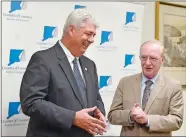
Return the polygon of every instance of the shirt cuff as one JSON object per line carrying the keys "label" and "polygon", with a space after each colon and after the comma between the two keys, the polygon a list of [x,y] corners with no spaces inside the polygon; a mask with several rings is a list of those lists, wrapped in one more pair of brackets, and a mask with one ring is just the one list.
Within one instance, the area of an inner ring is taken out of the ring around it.
{"label": "shirt cuff", "polygon": [[146,127],[150,127],[149,118],[148,119],[146,126]]}
{"label": "shirt cuff", "polygon": [[130,117],[131,112],[130,110],[129,117],[129,123],[132,124],[134,123],[134,120],[131,120],[131,115]]}

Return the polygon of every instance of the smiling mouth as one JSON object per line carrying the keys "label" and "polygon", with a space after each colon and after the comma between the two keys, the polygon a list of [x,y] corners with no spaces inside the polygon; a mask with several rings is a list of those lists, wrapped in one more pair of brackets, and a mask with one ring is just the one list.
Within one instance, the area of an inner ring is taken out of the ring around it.
{"label": "smiling mouth", "polygon": [[144,68],[147,70],[152,70],[152,68]]}
{"label": "smiling mouth", "polygon": [[87,48],[88,48],[88,45],[83,44],[84,47]]}

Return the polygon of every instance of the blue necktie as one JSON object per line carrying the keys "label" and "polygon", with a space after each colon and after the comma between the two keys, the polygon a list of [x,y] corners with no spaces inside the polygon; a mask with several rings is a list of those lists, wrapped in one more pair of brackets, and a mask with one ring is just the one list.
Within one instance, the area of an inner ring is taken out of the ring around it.
{"label": "blue necktie", "polygon": [[86,88],[85,84],[81,75],[80,72],[77,62],[77,61],[76,57],[73,61],[73,69],[75,78],[78,85],[79,90],[81,93],[81,95],[85,104],[86,108],[87,106],[87,101]]}

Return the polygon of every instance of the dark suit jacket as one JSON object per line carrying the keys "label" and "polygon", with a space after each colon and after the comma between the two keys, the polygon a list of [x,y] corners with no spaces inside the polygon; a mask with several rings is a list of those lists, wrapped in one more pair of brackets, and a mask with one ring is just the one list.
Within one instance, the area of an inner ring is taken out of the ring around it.
{"label": "dark suit jacket", "polygon": [[[27,132],[27,136],[34,136],[43,137],[41,136],[50,137],[79,137],[92,136],[84,130],[72,125],[73,120],[76,112],[86,107],[85,106],[76,82],[69,62],[61,46],[57,42],[54,46],[46,50],[36,52],[31,58],[24,75],[22,81],[20,91],[20,96],[21,106],[24,114],[31,117],[30,119]],[[97,106],[105,116],[105,111],[103,102],[99,93],[98,85],[97,72],[96,68],[95,63],[86,57],[81,55],[80,62],[83,74],[85,78],[87,89],[88,108],[89,107]],[[89,114],[93,116],[93,113]]]}

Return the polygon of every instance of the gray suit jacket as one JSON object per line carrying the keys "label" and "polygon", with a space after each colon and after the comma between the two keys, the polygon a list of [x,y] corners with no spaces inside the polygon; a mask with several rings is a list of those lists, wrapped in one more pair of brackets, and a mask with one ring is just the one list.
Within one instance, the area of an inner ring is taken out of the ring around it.
{"label": "gray suit jacket", "polygon": [[[31,58],[24,75],[22,81],[20,91],[20,96],[21,106],[24,114],[31,117],[30,119],[27,132],[27,136],[34,136],[43,137],[41,136],[50,137],[79,137],[92,136],[84,130],[72,125],[73,120],[76,112],[86,107],[85,106],[73,74],[73,72],[66,56],[61,46],[57,42],[54,46],[46,50],[36,52]],[[96,68],[95,63],[86,57],[81,55],[80,62],[83,74],[85,78],[87,89],[88,108],[89,107],[97,106],[105,116],[105,111],[103,102],[99,93],[98,85],[97,72]],[[93,113],[89,114],[93,116]]]}

